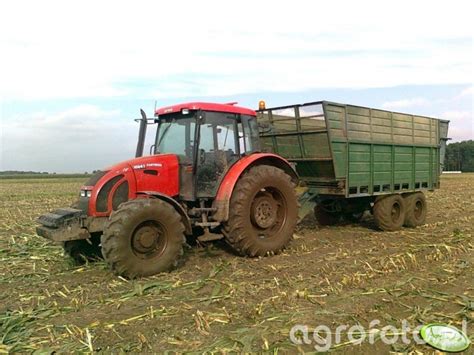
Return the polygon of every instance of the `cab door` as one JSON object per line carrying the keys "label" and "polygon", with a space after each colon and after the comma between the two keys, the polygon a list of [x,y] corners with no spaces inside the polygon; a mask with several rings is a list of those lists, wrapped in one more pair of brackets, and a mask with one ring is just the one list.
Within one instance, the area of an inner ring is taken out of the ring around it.
{"label": "cab door", "polygon": [[199,145],[197,153],[197,163],[195,180],[196,192],[196,198],[214,197],[221,179],[225,174],[231,165],[238,160],[241,154],[239,139],[239,130],[238,115],[218,112],[206,112],[200,123],[199,141]]}

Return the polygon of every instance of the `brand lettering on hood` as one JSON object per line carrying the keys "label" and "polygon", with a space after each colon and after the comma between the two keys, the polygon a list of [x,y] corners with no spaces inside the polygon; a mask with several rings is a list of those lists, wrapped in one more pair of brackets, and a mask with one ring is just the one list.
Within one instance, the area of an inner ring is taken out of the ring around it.
{"label": "brand lettering on hood", "polygon": [[139,169],[143,169],[151,167],[162,167],[162,163],[148,163],[144,164],[138,164],[133,166],[133,169],[137,170]]}

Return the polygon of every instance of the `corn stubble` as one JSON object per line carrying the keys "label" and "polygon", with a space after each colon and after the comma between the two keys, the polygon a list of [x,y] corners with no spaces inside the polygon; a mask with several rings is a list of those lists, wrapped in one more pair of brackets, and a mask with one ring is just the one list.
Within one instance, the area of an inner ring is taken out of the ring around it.
{"label": "corn stubble", "polygon": [[[427,196],[430,208],[426,226],[389,233],[375,231],[370,215],[361,225],[344,224],[332,227],[319,227],[313,217],[306,218],[298,228],[290,247],[279,255],[254,259],[237,257],[220,243],[186,249],[187,263],[173,272],[133,281],[113,276],[102,261],[76,266],[63,256],[62,248],[37,237],[34,232],[35,218],[44,211],[73,202],[83,179],[0,179],[0,352],[141,351],[187,350],[217,352],[242,351],[294,352],[315,350],[312,345],[296,346],[289,341],[288,333],[294,324],[306,324],[311,328],[324,323],[334,330],[340,324],[367,326],[371,319],[380,319],[383,325],[401,326],[402,318],[414,325],[429,322],[442,322],[459,325],[464,318],[472,322],[474,311],[473,285],[474,243],[472,227],[474,223],[474,174],[443,177],[441,190]],[[432,352],[424,346],[396,343],[391,346],[380,343],[357,345],[344,338],[333,350],[355,350],[367,353],[388,352]]]}

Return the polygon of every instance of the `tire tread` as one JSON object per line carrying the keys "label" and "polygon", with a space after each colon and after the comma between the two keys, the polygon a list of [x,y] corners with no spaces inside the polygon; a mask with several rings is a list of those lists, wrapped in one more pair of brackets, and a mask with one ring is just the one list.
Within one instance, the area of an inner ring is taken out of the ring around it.
{"label": "tire tread", "polygon": [[[296,196],[294,193],[294,185],[290,176],[280,169],[272,166],[260,165],[252,168],[241,177],[237,183],[231,198],[229,220],[223,225],[223,230],[227,243],[240,255],[253,257],[264,256],[270,253],[279,253],[292,238],[292,233],[284,245],[273,250],[265,250],[262,246],[257,244],[253,239],[248,236],[246,229],[246,209],[245,204],[255,185],[269,176],[277,180],[291,188],[292,194],[289,198],[295,200],[288,203],[295,203],[295,212],[296,210]],[[291,216],[287,218],[287,228],[293,232],[297,221],[296,215],[293,219]]]}

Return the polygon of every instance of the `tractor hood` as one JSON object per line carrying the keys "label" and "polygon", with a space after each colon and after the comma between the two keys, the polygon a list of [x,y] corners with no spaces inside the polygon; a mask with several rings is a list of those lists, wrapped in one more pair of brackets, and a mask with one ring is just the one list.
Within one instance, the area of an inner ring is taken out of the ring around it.
{"label": "tractor hood", "polygon": [[89,180],[81,189],[80,204],[85,207],[87,204],[88,215],[97,216],[107,216],[122,203],[130,199],[134,199],[142,192],[157,192],[172,197],[178,195],[179,191],[179,166],[178,157],[173,154],[163,154],[136,158],[122,162],[107,168],[93,176]]}
{"label": "tractor hood", "polygon": [[109,170],[118,172],[129,169],[131,169],[135,178],[136,188],[136,192],[149,191],[153,191],[162,193],[171,197],[176,196],[179,192],[179,164],[178,157],[173,154],[163,154],[159,155],[147,156],[129,160],[115,166]]}

